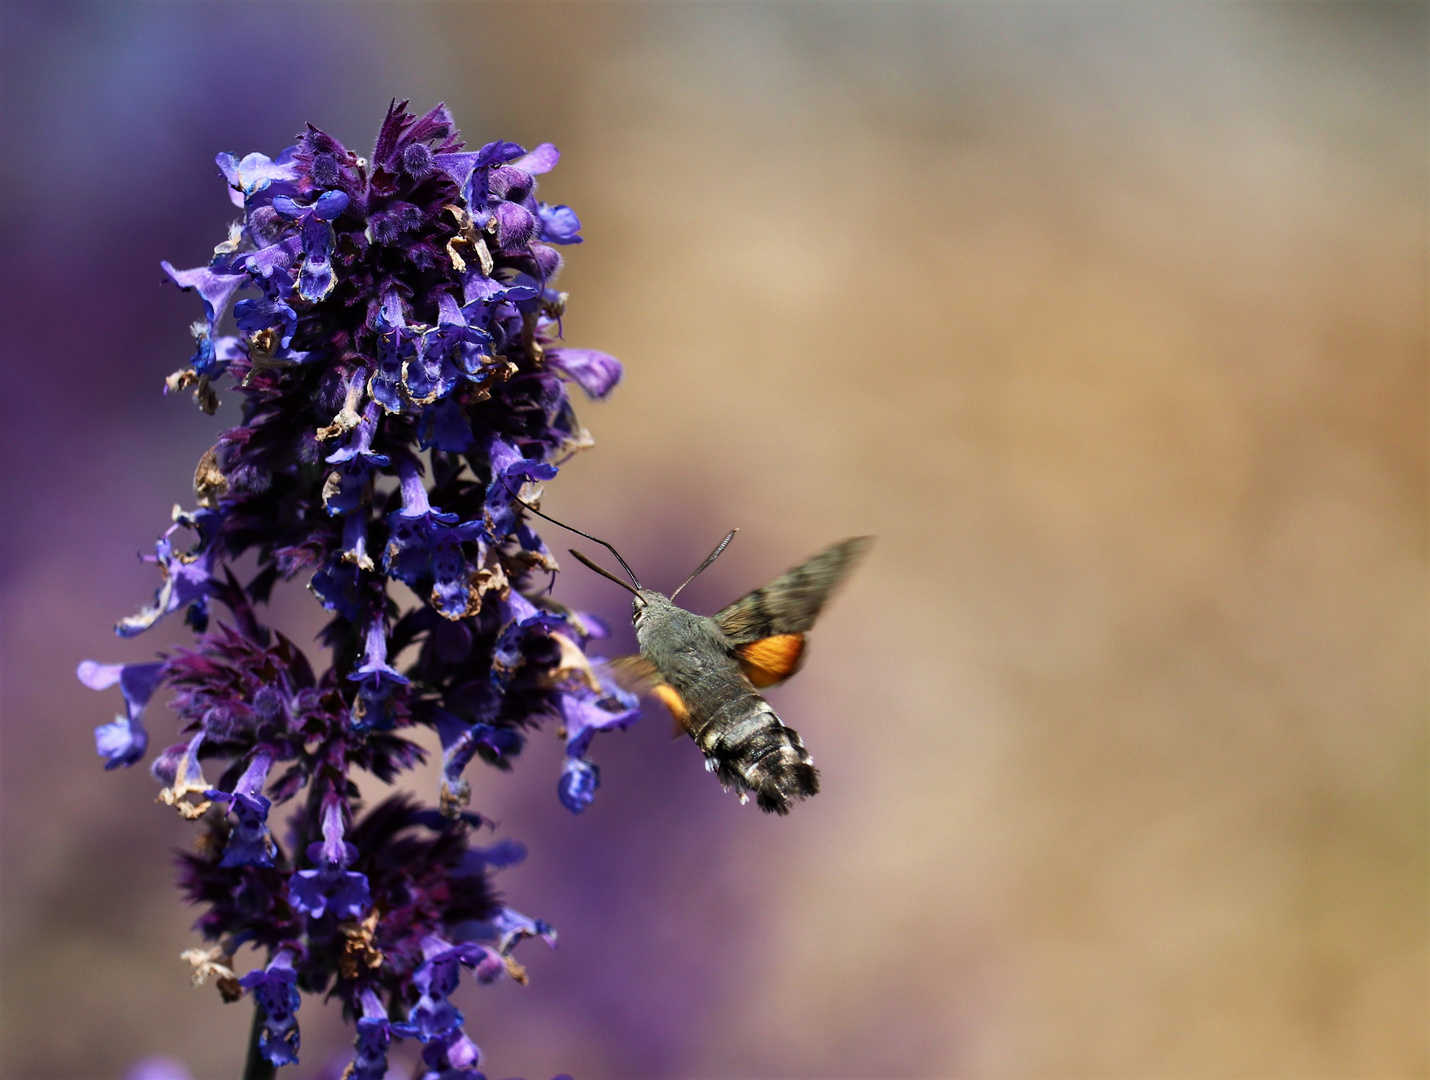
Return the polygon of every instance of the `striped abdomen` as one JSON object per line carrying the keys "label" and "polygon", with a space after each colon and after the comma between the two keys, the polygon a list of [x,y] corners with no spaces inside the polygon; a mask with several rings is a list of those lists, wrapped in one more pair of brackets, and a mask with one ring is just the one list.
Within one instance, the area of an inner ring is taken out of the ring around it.
{"label": "striped abdomen", "polygon": [[763,811],[787,814],[792,802],[818,793],[818,774],[797,733],[784,725],[768,703],[732,663],[731,670],[710,673],[682,693],[688,712],[683,722],[723,785],[752,794]]}

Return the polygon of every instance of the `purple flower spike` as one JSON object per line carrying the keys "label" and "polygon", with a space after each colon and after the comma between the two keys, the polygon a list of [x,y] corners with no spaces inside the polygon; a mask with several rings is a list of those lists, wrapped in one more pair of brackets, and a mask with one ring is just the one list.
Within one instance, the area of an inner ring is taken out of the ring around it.
{"label": "purple flower spike", "polygon": [[[571,399],[607,396],[622,374],[613,357],[563,344],[565,295],[554,287],[566,245],[581,243],[581,220],[573,209],[540,201],[539,183],[561,157],[554,146],[492,141],[468,150],[445,104],[419,115],[393,100],[371,151],[360,154],[312,124],[279,154],[216,157],[238,215],[202,268],[163,267],[168,280],[203,301],[192,357],[165,381],[166,394],[192,387],[200,407],[213,414],[221,387],[239,406],[194,471],[195,510],[177,511],[149,557],[162,575],[152,603],[115,627],[122,637],[140,633],[181,608],[196,640],[171,646],[162,664],[80,664],[79,679],[96,690],[119,685],[126,708],[95,734],[106,769],[129,765],[147,755],[146,708],[161,681],[171,687],[178,729],[150,765],[163,801],[203,824],[200,841],[178,857],[182,895],[201,910],[195,928],[206,944],[186,953],[194,974],[232,1001],[250,989],[261,1019],[244,1074],[297,1060],[300,992],[335,996],[357,1032],[349,1080],[383,1079],[393,1039],[420,1038],[426,1080],[478,1080],[479,1053],[451,999],[464,967],[478,984],[527,977],[510,952],[526,936],[554,936],[546,925],[501,907],[491,877],[526,854],[515,841],[479,847],[466,770],[475,761],[511,770],[535,728],[564,720],[568,760],[559,795],[574,810],[589,804],[599,776],[586,756],[596,732],[628,726],[637,709],[584,655],[596,623],[549,598],[556,564],[523,505],[574,451],[591,445]],[[303,581],[328,614],[314,654],[266,623],[270,596]],[[377,791],[425,761],[433,734],[442,749],[438,807]],[[269,965],[238,979],[232,954],[247,945],[263,950]]]}
{"label": "purple flower spike", "polygon": [[293,954],[286,950],[280,950],[266,968],[251,971],[240,979],[240,985],[250,991],[265,1017],[259,1047],[271,1065],[278,1066],[297,1063],[300,1038],[296,1015],[302,1001],[296,983]]}
{"label": "purple flower spike", "polygon": [[372,904],[367,876],[360,873],[346,871],[345,867],[357,856],[356,847],[344,841],[343,802],[335,796],[330,796],[324,803],[322,822],[324,841],[309,846],[307,854],[321,868],[296,872],[290,882],[290,898],[295,908],[315,918],[320,917],[329,910],[339,919],[359,919]]}

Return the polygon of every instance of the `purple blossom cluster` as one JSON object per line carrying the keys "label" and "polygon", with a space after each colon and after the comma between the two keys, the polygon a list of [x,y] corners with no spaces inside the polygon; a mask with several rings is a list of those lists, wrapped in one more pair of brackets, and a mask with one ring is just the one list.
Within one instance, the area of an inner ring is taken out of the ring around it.
{"label": "purple blossom cluster", "polygon": [[[427,1080],[477,1077],[478,1052],[451,997],[465,968],[477,982],[526,977],[512,950],[522,940],[555,932],[500,903],[490,876],[525,857],[519,843],[478,846],[465,769],[474,757],[507,770],[533,728],[549,718],[563,726],[568,752],[557,794],[573,812],[588,806],[600,779],[587,754],[594,733],[631,724],[638,706],[584,650],[605,628],[543,595],[556,564],[522,511],[568,456],[591,443],[572,411],[568,384],[599,400],[619,381],[621,366],[607,354],[560,345],[565,296],[550,286],[562,262],[557,247],[581,242],[576,213],[536,199],[536,178],[557,164],[557,149],[494,142],[468,152],[445,105],[418,118],[394,101],[367,160],[311,124],[279,157],[219,155],[217,162],[241,215],[206,267],[165,272],[204,303],[193,357],[166,381],[169,393],[189,388],[210,413],[225,375],[242,398],[242,417],[197,464],[194,509],[177,508],[152,557],[162,578],[153,603],[115,627],[129,638],[181,609],[198,638],[151,664],[80,664],[79,679],[96,690],[119,685],[126,711],[95,733],[107,769],[144,761],[150,740],[142,714],[161,684],[171,688],[182,737],[151,762],[164,801],[202,828],[195,851],[180,856],[180,888],[203,912],[195,925],[210,947],[187,952],[196,983],[212,978],[227,1001],[250,995],[260,1011],[257,1050],[273,1067],[297,1061],[302,994],[337,996],[357,1031],[351,1080],[380,1080],[392,1039],[420,1040]],[[301,577],[331,617],[319,637],[331,661],[320,673],[298,646],[259,619],[275,584]],[[365,807],[355,774],[363,771],[385,784],[425,758],[412,734],[421,726],[436,732],[443,764],[436,809],[399,795]],[[261,949],[267,963],[239,977],[232,958],[244,945]],[[295,807],[282,842],[271,831],[275,805]],[[234,568],[242,555],[256,557],[257,573],[242,582]],[[400,581],[420,601],[402,610],[390,585]]]}

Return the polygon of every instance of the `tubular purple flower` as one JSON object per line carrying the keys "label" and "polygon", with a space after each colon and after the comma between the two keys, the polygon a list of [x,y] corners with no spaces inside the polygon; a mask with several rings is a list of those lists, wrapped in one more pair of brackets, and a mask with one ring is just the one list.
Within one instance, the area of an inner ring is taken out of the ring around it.
{"label": "tubular purple flower", "polygon": [[276,846],[267,828],[267,816],[272,804],[261,792],[274,760],[274,749],[269,746],[260,746],[231,794],[211,788],[204,793],[210,799],[229,803],[236,822],[219,863],[219,867],[252,866],[272,866]]}
{"label": "tubular purple flower", "polygon": [[95,728],[96,752],[106,759],[106,770],[129,766],[143,759],[148,747],[148,733],[141,721],[131,716],[116,716],[114,721]]}
{"label": "tubular purple flower", "polygon": [[613,730],[624,730],[640,717],[638,697],[603,679],[601,691],[597,692],[583,685],[560,695],[560,706],[567,734],[567,754],[573,757],[584,757],[596,733]]}
{"label": "tubular purple flower", "polygon": [[599,400],[607,396],[622,378],[622,367],[615,358],[597,350],[562,347],[548,350],[546,354],[547,364],[575,381],[592,400]]}
{"label": "tubular purple flower", "polygon": [[330,910],[338,919],[359,919],[372,906],[369,883],[366,875],[345,869],[357,855],[356,848],[344,841],[343,800],[331,794],[324,801],[322,815],[323,841],[309,846],[307,853],[309,859],[318,864],[319,869],[296,871],[290,881],[289,892],[291,901],[296,909],[317,919]]}
{"label": "tubular purple flower", "polygon": [[422,1059],[428,1070],[421,1075],[420,1080],[485,1080],[485,1075],[474,1068],[480,1058],[479,1048],[459,1029],[455,1029],[431,1041],[423,1048]]}
{"label": "tubular purple flower", "polygon": [[540,937],[551,947],[555,947],[557,939],[556,931],[544,920],[532,919],[509,907],[502,907],[487,923],[467,924],[464,928],[464,937],[469,941],[490,942],[501,955],[510,955],[515,946],[527,938]]}
{"label": "tubular purple flower", "polygon": [[240,985],[251,992],[264,1017],[259,1049],[272,1065],[278,1066],[297,1063],[300,1038],[296,1015],[301,1003],[301,997],[296,985],[297,976],[293,954],[287,950],[280,950],[265,968],[253,970],[240,979]]}
{"label": "tubular purple flower", "polygon": [[87,660],[78,665],[77,676],[84,685],[95,690],[105,689],[118,683],[126,705],[126,714],[96,729],[96,745],[98,753],[106,758],[106,770],[130,766],[143,758],[148,746],[148,734],[142,722],[142,715],[155,690],[163,680],[161,663],[103,665]]}
{"label": "tubular purple flower", "polygon": [[346,1080],[383,1080],[388,1071],[388,1050],[394,1036],[410,1037],[416,1033],[409,1025],[393,1023],[377,995],[371,987],[363,987],[356,995],[362,1011],[356,1022],[357,1034],[354,1060]]}
{"label": "tubular purple flower", "polygon": [[[152,774],[165,785],[158,798],[160,802],[175,807],[183,817],[191,820],[201,816],[211,804],[206,794],[210,787],[204,778],[199,758],[199,752],[206,734],[201,728],[188,742],[168,749],[151,766]],[[188,795],[201,795],[199,802],[189,802]]]}
{"label": "tubular purple flower", "polygon": [[390,456],[372,451],[372,444],[382,412],[377,402],[370,402],[349,434],[347,442],[327,456],[325,460],[331,464],[341,464],[357,460],[369,467],[384,467],[390,464]]}
{"label": "tubular purple flower", "polygon": [[290,186],[300,175],[297,165],[293,160],[293,148],[288,148],[275,161],[260,153],[251,153],[240,160],[232,153],[221,153],[216,156],[216,163],[231,187],[233,205],[243,207],[248,199],[277,183],[282,190],[290,190]]}
{"label": "tubular purple flower", "polygon": [[414,1029],[418,1038],[427,1042],[460,1026],[463,1021],[463,1014],[447,1000],[458,985],[460,976],[461,950],[436,935],[429,935],[422,943],[424,961],[414,972],[413,981],[421,995],[409,1013],[408,1022]]}
{"label": "tubular purple flower", "polygon": [[219,339],[216,335],[217,325],[226,313],[234,292],[248,281],[247,274],[219,271],[209,267],[201,267],[188,270],[176,270],[168,261],[162,261],[161,266],[170,279],[184,291],[198,291],[204,305],[205,319],[198,349],[190,364],[195,374],[215,378],[224,372],[234,352],[232,339]]}
{"label": "tubular purple flower", "polygon": [[350,512],[344,518],[342,561],[353,565],[360,570],[373,571],[376,567],[367,552],[367,532],[368,522],[366,513]]}
{"label": "tubular purple flower", "polygon": [[387,641],[384,621],[379,615],[369,623],[366,635],[366,650],[363,664],[347,677],[352,681],[359,682],[366,693],[375,698],[383,697],[395,686],[408,685],[409,679],[387,664]]}
{"label": "tubular purple flower", "polygon": [[170,536],[181,526],[198,527],[207,521],[212,512],[200,510],[191,515],[182,513],[177,506],[175,512],[176,522],[156,541],[156,555],[142,558],[159,566],[163,577],[153,604],[144,608],[137,614],[120,620],[116,625],[116,633],[122,637],[134,636],[150,628],[165,615],[182,607],[193,606],[198,612],[190,621],[206,621],[207,599],[210,591],[214,554],[212,546],[205,541],[202,530],[199,545],[192,551],[175,554]]}

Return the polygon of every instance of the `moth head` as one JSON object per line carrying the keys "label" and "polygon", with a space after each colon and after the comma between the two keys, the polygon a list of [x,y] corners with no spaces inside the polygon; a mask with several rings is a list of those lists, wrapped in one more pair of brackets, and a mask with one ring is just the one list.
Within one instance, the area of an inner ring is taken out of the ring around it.
{"label": "moth head", "polygon": [[635,592],[633,599],[632,614],[633,622],[636,628],[640,628],[650,602],[649,596],[650,590],[643,590]]}

